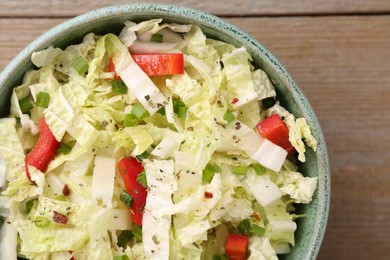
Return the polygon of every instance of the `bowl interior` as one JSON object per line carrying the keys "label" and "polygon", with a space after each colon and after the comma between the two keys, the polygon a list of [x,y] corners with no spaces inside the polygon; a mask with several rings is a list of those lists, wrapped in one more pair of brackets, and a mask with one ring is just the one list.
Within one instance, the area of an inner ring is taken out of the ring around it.
{"label": "bowl interior", "polygon": [[319,144],[316,153],[309,148],[306,154],[307,160],[305,164],[300,165],[300,171],[306,176],[318,176],[318,186],[313,200],[310,204],[297,207],[299,213],[304,212],[308,217],[299,219],[296,235],[296,244],[291,253],[280,257],[284,259],[315,259],[319,250],[325,230],[328,216],[330,196],[330,179],[328,158],[325,143],[321,129],[315,114],[305,96],[278,60],[263,46],[255,39],[238,28],[212,15],[196,10],[177,6],[150,4],[131,4],[100,9],[90,12],[72,19],[53,28],[35,40],[16,56],[0,75],[0,118],[9,114],[10,98],[13,88],[22,82],[23,74],[34,66],[30,60],[31,54],[35,51],[44,49],[50,45],[62,48],[81,41],[84,35],[92,31],[97,34],[114,33],[119,33],[125,21],[131,20],[136,22],[156,18],[163,18],[165,22],[188,23],[200,26],[207,36],[230,43],[236,46],[244,45],[252,56],[254,65],[265,71],[274,83],[281,103],[297,117],[303,117],[308,121]]}

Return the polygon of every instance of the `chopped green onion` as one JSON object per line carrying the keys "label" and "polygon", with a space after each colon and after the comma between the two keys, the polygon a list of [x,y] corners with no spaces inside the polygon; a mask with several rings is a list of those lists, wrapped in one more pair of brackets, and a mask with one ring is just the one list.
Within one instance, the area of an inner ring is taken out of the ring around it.
{"label": "chopped green onion", "polygon": [[0,228],[1,228],[4,222],[3,218],[0,216]]}
{"label": "chopped green onion", "polygon": [[211,164],[207,164],[202,173],[202,181],[206,183],[210,183],[212,180],[216,172],[221,172],[221,168],[217,165]]}
{"label": "chopped green onion", "polygon": [[163,35],[161,34],[155,33],[157,34],[153,34],[151,37],[151,41],[154,42],[162,43],[163,39]]}
{"label": "chopped green onion", "polygon": [[141,120],[147,116],[148,116],[149,113],[148,112],[144,107],[139,104],[135,104],[131,112],[134,116],[140,120]]}
{"label": "chopped green onion", "polygon": [[134,224],[132,227],[132,232],[136,239],[140,242],[142,242],[142,231],[141,227],[137,226],[139,225]]}
{"label": "chopped green onion", "polygon": [[33,106],[28,97],[26,97],[20,100],[19,101],[19,105],[22,112],[22,113],[26,113],[30,111],[33,107]]}
{"label": "chopped green onion", "polygon": [[112,90],[113,92],[122,94],[126,94],[128,91],[128,89],[124,82],[120,79],[113,79],[111,82]]}
{"label": "chopped green onion", "polygon": [[146,173],[144,169],[137,177],[137,179],[136,179],[138,183],[142,186],[146,188],[147,186],[147,182]]}
{"label": "chopped green onion", "polygon": [[72,65],[75,70],[81,75],[85,75],[89,68],[88,61],[84,58],[81,55],[79,58],[74,61]]}
{"label": "chopped green onion", "polygon": [[238,225],[237,228],[242,235],[250,235],[251,224],[250,223],[248,219],[244,219],[246,220],[242,220]]}
{"label": "chopped green onion", "polygon": [[128,243],[133,237],[134,236],[132,232],[129,230],[123,230],[118,237],[117,245],[121,247],[125,248]]}
{"label": "chopped green onion", "polygon": [[250,226],[250,232],[259,236],[263,236],[265,233],[265,228],[263,227],[261,227],[255,224],[252,224],[251,228]]}
{"label": "chopped green onion", "polygon": [[274,106],[275,102],[276,104],[276,99],[273,97],[270,97],[266,98],[262,100],[262,104],[265,109],[267,109],[273,106]]}
{"label": "chopped green onion", "polygon": [[71,152],[72,148],[73,147],[71,147],[66,144],[61,142],[61,143],[57,151],[57,154],[69,154]]}
{"label": "chopped green onion", "polygon": [[45,228],[49,226],[51,222],[51,221],[46,218],[41,216],[37,216],[34,220],[35,221],[33,221],[36,227],[41,228]]}
{"label": "chopped green onion", "polygon": [[66,199],[64,195],[59,195],[55,197],[55,200],[64,201],[66,201]]}
{"label": "chopped green onion", "polygon": [[26,208],[27,214],[30,213],[35,203],[36,204],[38,203],[38,199],[36,198],[34,199],[28,200],[26,203]]}
{"label": "chopped green onion", "polygon": [[145,159],[146,159],[150,156],[149,155],[148,151],[144,151],[143,153],[136,156],[135,156],[137,160],[141,162],[142,161]]}
{"label": "chopped green onion", "polygon": [[217,254],[213,256],[212,260],[229,260],[229,257],[225,254]]}
{"label": "chopped green onion", "polygon": [[43,107],[47,108],[49,104],[50,100],[50,96],[49,93],[40,91],[37,96],[36,101],[37,106],[42,107]]}
{"label": "chopped green onion", "polygon": [[126,191],[122,191],[120,195],[120,200],[125,204],[127,208],[132,208],[133,203],[133,199],[132,195],[131,195]]}
{"label": "chopped green onion", "polygon": [[187,113],[188,108],[186,106],[182,100],[175,98],[174,97],[173,102],[172,100],[173,104],[174,111],[180,119],[181,118],[185,118]]}
{"label": "chopped green onion", "polygon": [[173,101],[173,107],[175,112],[176,112],[178,107],[185,106],[185,105],[183,101],[177,98],[173,98],[172,103]]}
{"label": "chopped green onion", "polygon": [[123,124],[126,127],[130,127],[134,126],[138,123],[138,119],[132,114],[126,114],[125,117]]}
{"label": "chopped green onion", "polygon": [[177,108],[177,114],[178,118],[185,118],[187,114],[187,110],[188,110],[186,106],[181,106]]}
{"label": "chopped green onion", "polygon": [[130,260],[130,258],[126,255],[122,255],[120,256],[115,256],[114,255],[113,260]]}
{"label": "chopped green onion", "polygon": [[260,164],[258,163],[254,164],[252,166],[257,175],[260,175],[266,172],[266,168]]}
{"label": "chopped green onion", "polygon": [[235,117],[232,112],[228,109],[225,113],[223,117],[224,120],[228,122],[228,124],[235,120]]}
{"label": "chopped green onion", "polygon": [[166,115],[165,108],[166,107],[161,107],[158,111],[157,109],[157,113],[159,113],[161,115],[165,116]]}
{"label": "chopped green onion", "polygon": [[245,175],[247,171],[247,166],[245,165],[235,165],[232,170],[233,174],[240,175]]}

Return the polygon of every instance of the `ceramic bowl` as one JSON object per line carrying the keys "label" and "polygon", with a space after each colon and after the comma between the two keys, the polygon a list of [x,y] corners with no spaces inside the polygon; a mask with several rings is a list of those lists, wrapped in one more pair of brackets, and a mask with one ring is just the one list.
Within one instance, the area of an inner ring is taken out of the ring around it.
{"label": "ceramic bowl", "polygon": [[308,217],[299,219],[296,234],[296,244],[290,254],[279,256],[283,259],[315,259],[319,251],[325,232],[328,216],[330,197],[330,178],[329,165],[325,142],[317,117],[303,93],[280,62],[262,45],[253,37],[238,28],[219,18],[201,11],[177,6],[152,4],[131,4],[104,8],[89,12],[67,21],[46,32],[21,51],[0,74],[0,117],[8,116],[12,88],[21,83],[24,74],[33,66],[30,60],[31,54],[35,51],[44,49],[51,45],[58,47],[63,47],[80,42],[83,36],[91,31],[100,34],[111,32],[119,33],[123,26],[124,21],[131,20],[135,22],[155,18],[162,18],[167,22],[188,23],[200,26],[207,36],[230,43],[236,46],[245,46],[253,58],[253,63],[264,70],[274,82],[279,98],[284,106],[297,117],[304,117],[312,128],[313,133],[319,144],[316,153],[309,149],[306,154],[307,161],[300,166],[300,171],[307,176],[318,176],[318,187],[312,202],[297,209],[299,213],[304,213]]}

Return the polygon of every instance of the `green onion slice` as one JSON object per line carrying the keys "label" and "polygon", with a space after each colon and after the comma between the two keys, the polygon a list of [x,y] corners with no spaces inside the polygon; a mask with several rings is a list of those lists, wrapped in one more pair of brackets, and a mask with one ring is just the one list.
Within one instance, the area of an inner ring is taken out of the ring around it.
{"label": "green onion slice", "polygon": [[47,108],[49,105],[50,100],[50,96],[49,93],[40,91],[37,96],[36,101],[37,106],[42,107],[43,107]]}
{"label": "green onion slice", "polygon": [[136,159],[140,162],[143,161],[143,160],[148,158],[149,156],[149,155],[148,151],[144,151],[143,153],[136,156],[135,155]]}
{"label": "green onion slice", "polygon": [[130,258],[126,255],[122,255],[120,256],[115,256],[114,255],[113,260],[130,260]]}
{"label": "green onion slice", "polygon": [[238,225],[237,228],[242,235],[250,235],[251,224],[250,223],[248,219],[244,219],[246,220],[242,220]]}
{"label": "green onion slice", "polygon": [[139,120],[132,114],[126,114],[125,117],[123,124],[126,127],[131,127],[137,125],[137,124]]}
{"label": "green onion slice", "polygon": [[51,221],[46,218],[41,216],[37,216],[34,220],[35,221],[33,221],[36,227],[41,228],[45,228],[49,226],[51,222]]}
{"label": "green onion slice", "polygon": [[35,203],[36,204],[38,203],[38,199],[36,198],[34,199],[28,200],[26,203],[26,210],[27,214],[30,213]]}
{"label": "green onion slice", "polygon": [[123,230],[118,237],[118,240],[117,245],[121,247],[125,248],[128,243],[133,237],[134,236],[132,232],[129,230]]}
{"label": "green onion slice", "polygon": [[26,97],[20,100],[19,101],[19,105],[22,112],[22,113],[26,113],[30,111],[33,107],[33,106],[28,97]]}
{"label": "green onion slice", "polygon": [[144,119],[145,117],[149,115],[148,111],[142,106],[139,104],[135,104],[131,112],[134,116],[140,120]]}
{"label": "green onion slice", "polygon": [[142,231],[141,227],[137,226],[139,225],[134,224],[132,227],[132,232],[135,238],[140,242],[142,242]]}
{"label": "green onion slice", "polygon": [[247,168],[249,168],[245,165],[235,165],[232,170],[233,174],[240,175],[245,175],[247,171]]}
{"label": "green onion slice", "polygon": [[84,58],[81,56],[75,60],[72,65],[75,70],[81,75],[85,75],[89,68],[88,61]]}
{"label": "green onion slice", "polygon": [[258,163],[254,164],[252,166],[257,175],[260,175],[266,172],[266,168],[260,164]]}
{"label": "green onion slice", "polygon": [[112,91],[115,93],[126,94],[128,91],[128,89],[124,82],[120,79],[114,79],[111,81]]}
{"label": "green onion slice", "polygon": [[223,117],[224,120],[228,122],[228,124],[235,120],[235,117],[233,113],[228,109],[225,113]]}
{"label": "green onion slice", "polygon": [[202,181],[206,183],[210,183],[214,176],[216,172],[221,172],[221,168],[217,165],[213,164],[207,164],[202,173]]}
{"label": "green onion slice", "polygon": [[127,208],[132,208],[133,202],[133,197],[126,191],[122,191],[120,195],[120,200],[125,204]]}
{"label": "green onion slice", "polygon": [[145,188],[147,187],[147,182],[146,173],[144,169],[137,177],[137,179],[136,179],[139,184]]}
{"label": "green onion slice", "polygon": [[73,147],[71,147],[66,144],[61,142],[61,143],[57,151],[57,154],[67,154],[71,152],[72,148]]}
{"label": "green onion slice", "polygon": [[151,41],[154,42],[162,43],[163,39],[163,35],[161,34],[155,33],[157,34],[153,34],[151,37]]}
{"label": "green onion slice", "polygon": [[250,228],[250,232],[259,236],[263,236],[265,233],[265,228],[257,225],[256,224],[252,224],[252,226]]}

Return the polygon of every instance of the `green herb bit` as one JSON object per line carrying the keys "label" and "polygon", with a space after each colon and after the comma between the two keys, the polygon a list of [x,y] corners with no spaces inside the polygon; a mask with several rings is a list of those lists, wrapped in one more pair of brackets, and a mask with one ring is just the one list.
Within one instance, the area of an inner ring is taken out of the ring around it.
{"label": "green herb bit", "polygon": [[142,231],[141,227],[137,226],[139,225],[133,224],[132,228],[132,232],[134,236],[137,240],[138,242],[142,242]]}
{"label": "green herb bit", "polygon": [[132,208],[133,203],[133,199],[132,195],[131,195],[126,191],[122,191],[120,195],[120,200],[125,204],[127,208]]}
{"label": "green herb bit", "polygon": [[133,233],[129,230],[123,230],[118,237],[118,240],[117,245],[121,247],[125,248],[129,241],[134,237]]}
{"label": "green herb bit", "polygon": [[40,91],[37,96],[36,101],[37,106],[42,107],[43,107],[47,108],[49,105],[50,100],[50,96],[49,93]]}
{"label": "green herb bit", "polygon": [[250,228],[250,232],[259,236],[263,236],[265,233],[265,228],[257,225],[256,224],[252,224],[252,226]]}
{"label": "green herb bit", "polygon": [[50,225],[51,221],[46,218],[41,216],[37,216],[34,220],[35,221],[33,221],[36,227],[41,228],[46,228]]}
{"label": "green herb bit", "polygon": [[142,106],[139,104],[135,104],[131,112],[134,116],[140,120],[142,120],[149,115],[148,111]]}
{"label": "green herb bit", "polygon": [[144,169],[137,177],[136,181],[142,186],[145,188],[147,187],[147,182],[146,173]]}
{"label": "green herb bit", "polygon": [[0,228],[1,228],[4,222],[3,218],[0,216]]}
{"label": "green herb bit", "polygon": [[260,164],[258,163],[254,164],[252,166],[257,175],[261,175],[265,173],[266,172],[266,168]]}
{"label": "green herb bit", "polygon": [[163,39],[163,35],[161,34],[156,33],[151,36],[151,41],[153,42],[162,43]]}
{"label": "green herb bit", "polygon": [[33,107],[33,106],[28,97],[26,97],[20,100],[19,101],[19,105],[22,112],[22,113],[26,113],[30,111]]}
{"label": "green herb bit", "polygon": [[122,255],[120,256],[115,256],[114,255],[113,260],[130,260],[130,258],[126,255]]}
{"label": "green herb bit", "polygon": [[139,121],[133,114],[126,114],[125,117],[123,124],[126,127],[131,127],[137,125]]}
{"label": "green herb bit", "polygon": [[38,203],[38,199],[36,198],[34,199],[28,200],[26,203],[26,211],[28,215],[31,211],[35,203],[36,204]]}
{"label": "green herb bit", "polygon": [[72,148],[73,147],[71,147],[66,144],[62,142],[61,143],[57,151],[57,154],[69,154],[71,152]]}
{"label": "green herb bit", "polygon": [[88,61],[84,58],[81,56],[75,60],[72,65],[74,69],[78,72],[79,75],[85,75],[89,69]]}
{"label": "green herb bit", "polygon": [[235,117],[233,113],[228,109],[225,113],[223,117],[224,120],[228,122],[228,124],[235,120]]}
{"label": "green herb bit", "polygon": [[238,175],[245,175],[247,171],[247,168],[249,168],[245,165],[235,165],[232,170],[233,174]]}
{"label": "green herb bit", "polygon": [[112,90],[114,93],[125,94],[128,92],[128,89],[124,82],[120,79],[113,79],[111,82]]}
{"label": "green herb bit", "polygon": [[251,231],[250,232],[251,226],[251,225],[248,219],[244,219],[246,220],[242,220],[238,225],[237,228],[239,232],[243,235],[250,235]]}

